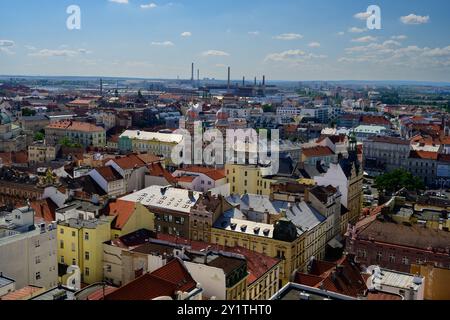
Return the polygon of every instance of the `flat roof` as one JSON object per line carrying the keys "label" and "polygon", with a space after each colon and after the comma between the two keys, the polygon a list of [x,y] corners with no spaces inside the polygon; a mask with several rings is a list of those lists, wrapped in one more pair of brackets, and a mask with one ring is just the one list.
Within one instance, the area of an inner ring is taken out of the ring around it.
{"label": "flat roof", "polygon": [[145,206],[186,213],[190,213],[191,208],[195,205],[199,198],[201,193],[198,192],[175,188],[170,186],[163,187],[159,186],[152,186],[121,198],[119,200],[134,202],[138,202]]}
{"label": "flat roof", "polygon": [[16,282],[12,279],[6,277],[2,275],[0,275],[0,288],[7,286],[13,283],[14,283]]}

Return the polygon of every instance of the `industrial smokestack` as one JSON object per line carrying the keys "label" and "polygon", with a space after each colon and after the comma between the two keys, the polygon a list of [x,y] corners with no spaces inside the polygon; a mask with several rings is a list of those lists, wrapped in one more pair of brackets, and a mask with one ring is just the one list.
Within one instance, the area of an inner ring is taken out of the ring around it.
{"label": "industrial smokestack", "polygon": [[258,85],[257,84],[257,77],[255,77],[254,80],[254,86]]}
{"label": "industrial smokestack", "polygon": [[245,84],[245,76],[243,78],[242,85],[244,88]]}
{"label": "industrial smokestack", "polygon": [[262,85],[265,86],[265,76],[264,74],[263,79]]}
{"label": "industrial smokestack", "polygon": [[194,63],[192,63],[191,70],[191,81],[194,81]]}
{"label": "industrial smokestack", "polygon": [[231,69],[229,66],[228,68],[228,77],[227,88],[229,92],[230,89],[231,73]]}
{"label": "industrial smokestack", "polygon": [[100,82],[100,96],[103,96],[103,82],[101,77]]}
{"label": "industrial smokestack", "polygon": [[197,79],[198,85],[200,88],[200,71],[201,70],[197,69]]}

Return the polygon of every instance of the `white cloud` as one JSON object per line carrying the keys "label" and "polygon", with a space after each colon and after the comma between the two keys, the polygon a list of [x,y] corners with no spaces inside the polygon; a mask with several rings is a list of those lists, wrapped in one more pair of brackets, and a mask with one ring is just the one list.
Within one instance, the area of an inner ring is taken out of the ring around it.
{"label": "white cloud", "polygon": [[402,16],[400,19],[402,23],[407,24],[411,24],[416,25],[421,24],[425,24],[429,22],[430,18],[429,16],[421,16],[413,14],[410,14],[406,16]]}
{"label": "white cloud", "polygon": [[420,47],[416,45],[412,45],[403,47],[398,41],[392,40],[388,40],[381,43],[371,43],[367,45],[348,48],[346,50],[347,56],[339,59],[340,62],[355,63],[370,63],[374,65],[384,65],[391,69],[397,67],[407,68],[407,70],[417,69],[428,70],[431,68],[450,68],[450,46],[439,48]]}
{"label": "white cloud", "polygon": [[345,32],[341,31],[336,34],[340,36],[341,36],[345,35]]}
{"label": "white cloud", "polygon": [[351,27],[353,28],[349,28],[348,31],[350,33],[362,33],[368,30],[364,28]]}
{"label": "white cloud", "polygon": [[328,57],[324,55],[319,55],[308,53],[304,51],[297,49],[294,50],[288,50],[283,52],[277,53],[272,53],[266,56],[265,61],[284,62],[301,62],[307,60],[320,58],[321,59]]}
{"label": "white cloud", "polygon": [[252,35],[257,36],[261,33],[258,31],[251,31],[247,33],[250,35]]}
{"label": "white cloud", "polygon": [[217,50],[209,50],[202,53],[202,56],[230,56],[230,54],[226,52]]}
{"label": "white cloud", "polygon": [[322,45],[318,42],[312,42],[307,45],[312,48],[317,48],[321,46]]}
{"label": "white cloud", "polygon": [[89,54],[92,53],[91,51],[84,49],[73,50],[69,49],[43,49],[38,51],[27,54],[30,56],[39,57],[75,57],[81,55]]}
{"label": "white cloud", "polygon": [[365,12],[361,12],[356,14],[355,13],[354,18],[361,20],[366,20],[372,15],[369,13]]}
{"label": "white cloud", "polygon": [[127,4],[130,2],[127,0],[109,0],[109,2],[111,2],[121,4]]}
{"label": "white cloud", "polygon": [[151,3],[149,4],[144,4],[139,6],[143,9],[152,9],[157,8],[157,5],[155,3]]}
{"label": "white cloud", "polygon": [[170,41],[164,41],[162,42],[152,42],[151,44],[154,46],[166,46],[164,47],[174,46],[174,43]]}
{"label": "white cloud", "polygon": [[185,37],[191,37],[192,35],[192,33],[187,31],[180,34],[182,35],[180,36]]}
{"label": "white cloud", "polygon": [[391,39],[396,40],[406,40],[408,37],[405,35],[398,35],[396,36],[392,36]]}
{"label": "white cloud", "polygon": [[286,34],[281,34],[277,36],[274,37],[275,39],[288,41],[302,39],[303,37],[303,35],[294,33],[284,33]]}
{"label": "white cloud", "polygon": [[11,47],[15,46],[15,42],[11,40],[0,40],[0,47],[4,48],[5,47]]}
{"label": "white cloud", "polygon": [[369,42],[373,42],[377,40],[377,38],[372,36],[365,36],[363,37],[352,39],[352,42],[359,42],[364,43]]}

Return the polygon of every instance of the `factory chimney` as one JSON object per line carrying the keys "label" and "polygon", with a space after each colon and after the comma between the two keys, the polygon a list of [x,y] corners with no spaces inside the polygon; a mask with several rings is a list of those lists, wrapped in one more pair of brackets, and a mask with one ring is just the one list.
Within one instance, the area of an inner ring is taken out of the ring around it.
{"label": "factory chimney", "polygon": [[228,67],[228,76],[227,89],[229,93],[230,90],[230,83],[231,73],[231,69],[232,68]]}
{"label": "factory chimney", "polygon": [[245,87],[245,76],[243,77],[242,86]]}
{"label": "factory chimney", "polygon": [[103,82],[101,77],[100,82],[100,96],[103,97]]}
{"label": "factory chimney", "polygon": [[194,81],[194,63],[192,63],[191,70],[191,81]]}

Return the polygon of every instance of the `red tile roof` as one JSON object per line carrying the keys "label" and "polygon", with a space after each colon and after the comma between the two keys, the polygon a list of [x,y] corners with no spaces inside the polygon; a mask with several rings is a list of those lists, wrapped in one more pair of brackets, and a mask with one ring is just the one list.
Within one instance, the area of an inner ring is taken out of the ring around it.
{"label": "red tile roof", "polygon": [[45,128],[50,129],[54,129],[67,130],[83,132],[101,132],[105,131],[105,129],[96,125],[84,122],[80,122],[69,120],[63,120],[65,121],[60,121],[52,123]]}
{"label": "red tile roof", "polygon": [[107,182],[111,182],[119,180],[123,180],[123,178],[113,167],[109,166],[103,166],[105,167],[100,167],[95,169]]}
{"label": "red tile roof", "polygon": [[6,300],[10,301],[17,300],[26,300],[32,297],[36,293],[40,291],[43,291],[43,288],[38,287],[34,286],[27,286],[23,288],[22,289],[16,290],[5,295],[0,297],[0,300]]}
{"label": "red tile roof", "polygon": [[184,168],[179,170],[182,171],[192,173],[200,173],[204,174],[210,178],[211,179],[216,181],[219,180],[226,178],[226,176],[219,170],[212,168],[197,166],[192,166]]}
{"label": "red tile roof", "polygon": [[121,200],[118,200],[109,202],[105,213],[110,216],[114,216],[116,217],[113,222],[113,229],[121,230],[135,211],[136,205],[134,202],[125,201]]}
{"label": "red tile roof", "polygon": [[248,285],[257,280],[281,261],[278,259],[269,257],[263,254],[241,247],[227,247],[204,242],[194,241],[165,234],[158,234],[156,239],[177,244],[188,246],[192,248],[192,250],[199,251],[209,248],[216,251],[221,251],[239,254],[245,257],[247,261],[247,270],[249,274],[247,278],[247,283]]}
{"label": "red tile roof", "polygon": [[377,125],[390,126],[391,124],[391,122],[383,116],[363,116],[361,122],[364,124]]}
{"label": "red tile roof", "polygon": [[302,149],[302,154],[307,157],[309,158],[313,157],[330,156],[334,155],[333,151],[328,147],[324,146],[317,146],[315,147]]}
{"label": "red tile roof", "polygon": [[420,159],[429,160],[437,160],[439,155],[438,152],[422,151],[411,151],[410,156],[410,158]]}
{"label": "red tile roof", "polygon": [[132,154],[125,157],[113,159],[113,160],[118,166],[124,170],[128,170],[145,166],[145,162],[138,157],[137,155]]}
{"label": "red tile roof", "polygon": [[[314,287],[341,294],[353,297],[365,296],[368,289],[364,278],[362,275],[360,270],[357,265],[352,262],[348,256],[345,256],[335,263],[320,261],[314,261],[313,271],[309,272],[314,276],[322,278]],[[309,285],[313,282],[314,278],[306,274],[296,273],[295,282],[302,284]]]}
{"label": "red tile roof", "polygon": [[31,202],[31,206],[35,212],[35,216],[42,219],[46,222],[51,222],[56,221],[56,211],[59,207],[49,198],[45,199]]}
{"label": "red tile roof", "polygon": [[152,300],[156,298],[166,296],[175,298],[178,291],[189,292],[195,289],[197,284],[185,267],[183,262],[177,258],[174,258],[164,266],[150,274],[146,274],[139,278],[138,278],[122,287],[107,295],[106,294],[105,300]]}
{"label": "red tile roof", "polygon": [[162,164],[159,162],[155,162],[157,163],[151,163],[148,167],[148,174],[151,176],[160,177],[164,177],[168,182],[172,184],[176,183],[177,179],[170,174],[167,170],[163,168]]}

